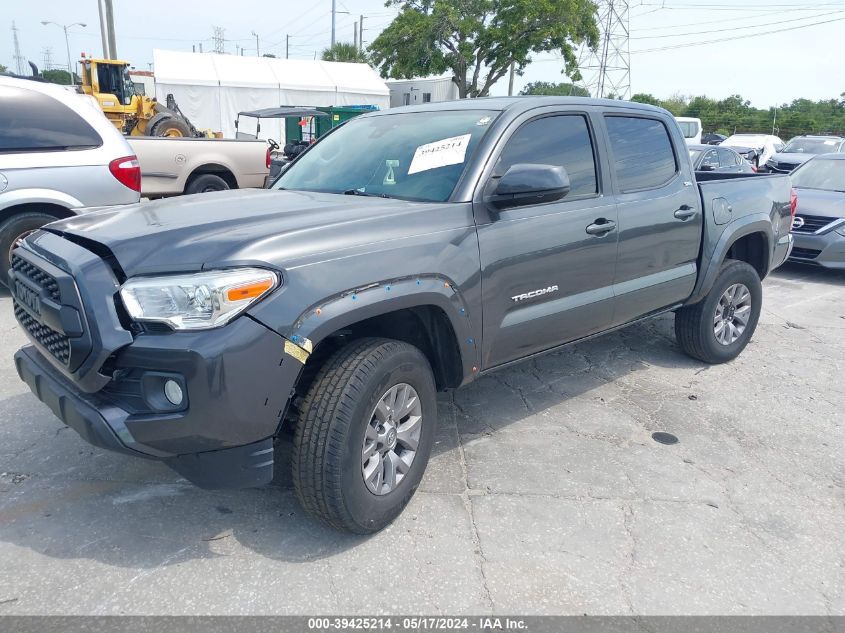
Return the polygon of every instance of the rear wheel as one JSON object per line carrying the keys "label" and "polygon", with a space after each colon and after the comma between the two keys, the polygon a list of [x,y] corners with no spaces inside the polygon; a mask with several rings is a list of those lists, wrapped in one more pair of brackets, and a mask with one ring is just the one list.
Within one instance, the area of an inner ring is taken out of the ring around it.
{"label": "rear wheel", "polygon": [[335,528],[362,534],[377,532],[397,517],[416,491],[426,467],[436,431],[436,387],[428,361],[417,348],[399,341],[369,338],[354,341],[331,356],[320,370],[304,400],[295,433],[292,466],[293,482],[298,498],[306,510]]}
{"label": "rear wheel", "polygon": [[37,212],[24,212],[10,218],[0,226],[0,284],[8,286],[8,275],[11,265],[11,253],[23,239],[46,224],[56,221],[56,217],[47,213]]}
{"label": "rear wheel", "polygon": [[191,194],[226,190],[230,189],[229,184],[222,178],[214,174],[201,174],[192,178],[188,183],[184,192],[186,194]]}
{"label": "rear wheel", "polygon": [[723,265],[708,295],[701,302],[678,310],[675,319],[676,338],[681,347],[688,355],[708,363],[715,364],[727,362],[736,358],[750,341],[759,320],[762,301],[762,285],[757,271],[747,263],[728,259]]}

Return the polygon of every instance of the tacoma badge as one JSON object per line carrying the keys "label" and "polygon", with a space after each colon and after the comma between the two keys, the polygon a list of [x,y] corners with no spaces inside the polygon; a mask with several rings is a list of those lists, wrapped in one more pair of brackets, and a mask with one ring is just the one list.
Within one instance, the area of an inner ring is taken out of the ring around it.
{"label": "tacoma badge", "polygon": [[546,288],[539,289],[511,297],[512,300],[516,303],[526,300],[531,299],[555,292],[556,292],[560,289],[557,285],[553,285]]}

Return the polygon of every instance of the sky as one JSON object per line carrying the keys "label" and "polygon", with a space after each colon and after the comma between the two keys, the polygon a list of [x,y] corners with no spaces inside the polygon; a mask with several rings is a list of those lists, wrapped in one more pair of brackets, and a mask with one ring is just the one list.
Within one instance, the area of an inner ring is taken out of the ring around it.
{"label": "sky", "polygon": [[[631,91],[666,98],[678,93],[722,98],[738,93],[758,107],[778,106],[798,98],[823,99],[838,97],[845,89],[845,73],[842,66],[842,43],[845,38],[845,0],[630,0]],[[154,48],[190,51],[201,43],[204,51],[212,49],[213,26],[223,27],[226,52],[256,55],[256,32],[260,51],[284,57],[286,36],[290,35],[290,57],[312,58],[331,43],[331,0],[299,2],[288,0],[114,0],[118,57],[129,61],[138,69],[148,70]],[[3,0],[0,62],[14,70],[12,20],[17,26],[21,55],[42,67],[46,48],[51,50],[52,64],[66,69],[67,56],[63,29],[44,20],[60,24],[85,23],[69,28],[70,53],[74,62],[82,51],[100,56],[102,51],[96,0]],[[383,0],[337,0],[336,40],[352,42],[354,23],[363,13],[365,45],[390,23],[397,10],[385,6]],[[531,81],[567,81],[556,54],[540,54],[515,82],[515,93]],[[507,95],[507,77],[494,86],[493,95]]]}

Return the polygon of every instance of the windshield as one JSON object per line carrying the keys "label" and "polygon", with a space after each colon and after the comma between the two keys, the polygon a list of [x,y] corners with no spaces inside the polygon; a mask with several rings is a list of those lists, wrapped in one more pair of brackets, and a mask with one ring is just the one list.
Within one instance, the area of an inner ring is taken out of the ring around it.
{"label": "windshield", "polygon": [[355,118],[320,141],[290,167],[272,186],[276,189],[284,189],[380,196],[404,199],[437,202],[448,200],[480,140],[498,113],[493,111],[433,111]]}
{"label": "windshield", "polygon": [[815,189],[845,192],[845,160],[814,159],[809,161],[791,174],[793,185],[798,188]]}
{"label": "windshield", "polygon": [[694,138],[698,135],[699,129],[698,123],[693,121],[679,121],[678,123],[683,134],[686,139]]}
{"label": "windshield", "polygon": [[793,140],[781,151],[785,153],[802,153],[815,154],[834,153],[838,151],[842,141],[835,139],[818,139],[804,138]]}

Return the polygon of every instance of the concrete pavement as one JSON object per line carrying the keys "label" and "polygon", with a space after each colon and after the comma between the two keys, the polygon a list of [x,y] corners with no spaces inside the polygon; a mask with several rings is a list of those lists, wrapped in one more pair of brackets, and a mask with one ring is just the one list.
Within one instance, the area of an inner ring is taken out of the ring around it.
{"label": "concrete pavement", "polygon": [[[8,292],[0,293],[0,584],[0,614],[313,614],[317,613],[724,614],[845,614],[845,507],[843,453],[845,446],[845,275],[788,265],[765,282],[765,305],[758,332],[743,356],[729,365],[709,367],[680,354],[674,341],[671,315],[482,378],[464,390],[440,397],[440,435],[422,487],[402,516],[384,532],[369,538],[348,536],[323,527],[301,512],[286,477],[266,489],[214,492],[198,490],[160,464],[114,455],[86,445],[38,402],[16,376],[10,357],[25,339],[14,323]],[[677,435],[679,444],[662,446],[650,437],[659,430]]]}

